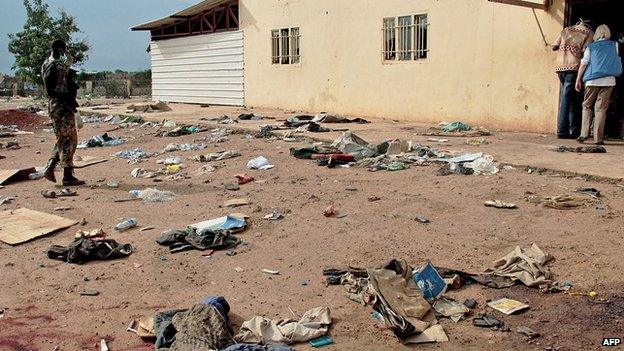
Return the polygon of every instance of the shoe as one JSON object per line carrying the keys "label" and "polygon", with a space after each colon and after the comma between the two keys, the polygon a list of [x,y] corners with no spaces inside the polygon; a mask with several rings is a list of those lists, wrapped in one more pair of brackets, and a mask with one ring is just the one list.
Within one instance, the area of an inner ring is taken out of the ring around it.
{"label": "shoe", "polygon": [[557,138],[560,139],[572,139],[572,136],[568,135],[557,135]]}
{"label": "shoe", "polygon": [[62,185],[65,186],[78,186],[86,184],[86,182],[78,179],[74,177],[73,172],[73,168],[71,167],[65,167],[64,170],[64,175],[62,181]]}
{"label": "shoe", "polygon": [[56,183],[56,179],[54,171],[58,162],[58,158],[51,158],[46,165],[43,170],[44,178],[52,182]]}
{"label": "shoe", "polygon": [[605,144],[604,141],[598,141],[600,142],[596,142],[595,145],[604,145]]}
{"label": "shoe", "polygon": [[577,141],[582,144],[583,144],[587,138],[585,137],[581,137],[583,136],[579,137],[578,136]]}

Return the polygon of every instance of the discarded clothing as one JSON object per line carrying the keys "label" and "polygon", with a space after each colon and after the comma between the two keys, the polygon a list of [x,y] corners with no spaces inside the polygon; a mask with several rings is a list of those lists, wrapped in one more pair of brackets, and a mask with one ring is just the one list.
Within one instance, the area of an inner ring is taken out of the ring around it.
{"label": "discarded clothing", "polygon": [[94,136],[90,139],[83,141],[78,144],[77,148],[81,149],[82,148],[89,148],[109,146],[114,146],[122,144],[124,141],[120,138],[110,136],[106,133]]}
{"label": "discarded clothing", "polygon": [[331,129],[323,127],[319,124],[314,122],[307,122],[306,125],[298,127],[296,132],[305,132],[305,131],[317,133],[322,132],[328,132],[332,131]]}
{"label": "discarded clothing", "polygon": [[318,113],[312,120],[312,122],[321,123],[349,123],[366,124],[371,122],[364,119],[360,118],[349,119],[345,117],[337,116],[333,115],[329,115],[325,113]]}
{"label": "discarded clothing", "polygon": [[311,145],[303,147],[295,148],[291,148],[290,151],[291,155],[299,159],[312,159],[312,155],[323,154],[337,154],[341,152],[337,148],[326,145]]}
{"label": "discarded clothing", "polygon": [[238,120],[261,120],[264,118],[261,116],[257,115],[253,113],[248,113],[246,114],[241,114],[238,116]]}
{"label": "discarded clothing", "polygon": [[343,133],[340,137],[333,142],[331,146],[339,149],[342,153],[349,154],[353,155],[357,162],[358,161],[376,156],[379,153],[364,140],[356,135],[348,131]]}
{"label": "discarded clothing", "polygon": [[193,134],[206,130],[196,126],[181,126],[173,129],[169,131],[167,131],[160,133],[160,136],[169,137],[176,137]]}
{"label": "discarded clothing", "polygon": [[490,155],[485,155],[478,158],[471,162],[464,163],[464,166],[473,170],[475,174],[483,174],[490,175],[498,173],[499,171],[498,167],[495,167],[493,157]]}
{"label": "discarded clothing", "polygon": [[453,174],[471,175],[474,174],[474,170],[465,166],[464,163],[448,163],[444,165],[436,172],[440,176],[447,176]]}
{"label": "discarded clothing", "polygon": [[232,345],[234,341],[227,314],[223,315],[218,308],[212,305],[203,304],[199,304],[186,311],[177,313],[172,317],[172,323],[177,332],[169,351],[206,351],[219,350]]}
{"label": "discarded clothing", "polygon": [[549,196],[551,197],[535,195],[531,193],[527,193],[525,198],[528,202],[536,204],[540,204],[546,207],[563,210],[570,209],[587,206],[592,204],[596,202],[596,198],[586,194],[575,194],[569,195]]}
{"label": "discarded clothing", "polygon": [[560,152],[564,152],[587,153],[606,153],[607,151],[605,147],[597,145],[583,146],[573,147],[569,147],[561,145],[557,145],[553,150],[553,151]]}
{"label": "discarded clothing", "polygon": [[114,239],[95,239],[81,237],[76,239],[68,246],[52,245],[47,251],[47,258],[64,261],[69,263],[80,264],[95,260],[107,260],[126,257],[132,253],[133,249],[130,244],[119,245]]}
{"label": "discarded clothing", "polygon": [[518,281],[529,287],[535,287],[552,283],[550,272],[548,265],[555,258],[540,249],[536,244],[532,244],[530,248],[520,248],[518,245],[514,250],[504,257],[494,262],[493,267],[485,271],[485,274],[508,278],[505,285],[509,286],[513,285]]}
{"label": "discarded clothing", "polygon": [[192,227],[182,230],[170,230],[163,233],[156,241],[158,244],[169,247],[171,253],[175,253],[193,249],[202,250],[212,249],[217,250],[224,250],[232,248],[240,244],[241,240],[232,234],[227,230],[216,230],[208,229],[198,230]]}
{"label": "discarded clothing", "polygon": [[462,132],[469,131],[472,129],[469,125],[462,122],[457,121],[455,122],[447,123],[442,126],[442,130],[445,132]]}
{"label": "discarded clothing", "polygon": [[295,351],[295,349],[285,344],[275,344],[261,345],[253,344],[239,343],[230,346],[220,351]]}
{"label": "discarded clothing", "polygon": [[204,162],[219,161],[231,158],[233,158],[241,156],[241,155],[238,151],[232,150],[225,150],[227,151],[215,152],[217,153],[212,153],[205,155],[198,155],[193,157],[192,160],[198,162]]}
{"label": "discarded clothing", "polygon": [[346,165],[352,162],[355,162],[355,158],[351,155],[347,154],[325,154],[321,155],[313,155],[313,158],[319,166],[326,166],[329,168],[334,168],[340,165]]}
{"label": "discarded clothing", "polygon": [[170,347],[174,342],[177,331],[173,325],[172,320],[175,315],[180,312],[186,311],[186,309],[178,309],[157,313],[154,317],[154,334],[156,335],[155,348],[157,350]]}
{"label": "discarded clothing", "polygon": [[235,340],[239,342],[262,344],[277,343],[281,343],[290,344],[308,341],[326,334],[331,323],[330,310],[326,307],[318,307],[305,312],[299,321],[287,320],[270,320],[264,317],[257,316],[243,323],[238,334],[235,336]]}

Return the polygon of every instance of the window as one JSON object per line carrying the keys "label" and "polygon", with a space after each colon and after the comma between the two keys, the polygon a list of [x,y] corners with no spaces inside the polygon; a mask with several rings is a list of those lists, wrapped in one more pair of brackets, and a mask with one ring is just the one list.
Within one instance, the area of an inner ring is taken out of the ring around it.
{"label": "window", "polygon": [[273,64],[296,64],[300,62],[300,36],[299,27],[293,28],[271,30],[272,61]]}
{"label": "window", "polygon": [[409,61],[425,59],[428,57],[428,19],[426,13],[421,15],[405,16],[401,16],[394,18],[385,18],[383,21],[383,47],[382,56],[385,61]]}

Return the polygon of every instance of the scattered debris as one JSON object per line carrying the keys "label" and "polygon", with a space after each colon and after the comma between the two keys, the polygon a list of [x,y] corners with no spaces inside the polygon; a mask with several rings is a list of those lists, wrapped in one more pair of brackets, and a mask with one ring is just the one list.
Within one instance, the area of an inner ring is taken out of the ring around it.
{"label": "scattered debris", "polygon": [[504,323],[493,316],[486,314],[483,315],[478,317],[473,318],[473,325],[480,327],[496,329],[496,330],[502,327]]}
{"label": "scattered debris", "polygon": [[250,204],[250,201],[247,199],[242,198],[240,199],[232,199],[225,202],[223,206],[228,207],[232,208],[246,205]]}
{"label": "scattered debris", "polygon": [[528,327],[520,325],[520,326],[517,327],[517,332],[523,334],[527,336],[531,339],[536,338],[540,336],[540,333],[536,332],[532,329]]}
{"label": "scattered debris", "polygon": [[590,196],[594,198],[598,198],[601,197],[601,191],[595,188],[579,188],[574,192],[585,194]]}
{"label": "scattered debris", "polygon": [[55,211],[67,211],[73,209],[69,206],[59,206],[52,209]]}
{"label": "scattered debris", "polygon": [[329,336],[323,336],[309,341],[309,343],[312,347],[317,348],[333,344],[334,340]]}
{"label": "scattered debris", "polygon": [[11,197],[0,196],[0,205],[9,204],[14,200],[14,199],[15,198]]}
{"label": "scattered debris", "polygon": [[501,209],[513,209],[517,208],[517,205],[513,203],[506,203],[499,200],[489,200],[484,202],[485,207],[493,207]]}
{"label": "scattered debris", "polygon": [[562,145],[558,145],[553,148],[553,151],[558,152],[563,152],[586,153],[606,153],[607,151],[605,147],[597,145],[587,146],[570,147]]}
{"label": "scattered debris", "polygon": [[270,275],[279,275],[279,271],[275,270],[265,269],[263,269],[262,272]]}
{"label": "scattered debris", "polygon": [[428,218],[420,216],[416,216],[418,217],[415,217],[415,220],[419,223],[423,224],[427,224],[431,222],[430,221]]}
{"label": "scattered debris", "polygon": [[122,232],[128,230],[137,226],[137,220],[134,218],[128,218],[119,223],[115,226],[115,229],[120,232]]}
{"label": "scattered debris", "polygon": [[97,296],[101,293],[99,291],[91,290],[84,290],[86,291],[81,291],[80,294],[82,296]]}
{"label": "scattered debris", "polygon": [[132,104],[126,107],[126,113],[141,112],[147,113],[158,112],[162,112],[171,111],[171,109],[165,102],[161,101],[157,101],[152,103],[142,103]]}
{"label": "scattered debris", "polygon": [[243,185],[254,181],[255,180],[253,176],[246,174],[242,174],[240,175],[236,175],[235,178],[237,179],[237,183],[240,185]]}
{"label": "scattered debris", "polygon": [[162,191],[157,189],[151,188],[146,188],[142,190],[131,190],[129,193],[132,198],[142,199],[145,202],[149,202],[153,203],[158,202],[167,202],[175,200],[176,194],[170,191]]}
{"label": "scattered debris", "polygon": [[529,309],[529,305],[523,303],[516,300],[511,299],[507,298],[499,298],[501,299],[494,300],[487,303],[488,306],[507,315],[510,315],[523,310]]}
{"label": "scattered debris", "polygon": [[274,165],[269,164],[269,163],[268,159],[262,156],[250,160],[247,164],[247,168],[252,169],[265,170],[269,169],[274,168]]}
{"label": "scattered debris", "polygon": [[47,257],[51,259],[63,261],[68,263],[81,264],[95,260],[107,260],[128,257],[133,251],[133,247],[129,244],[120,244],[116,241],[112,239],[94,238],[82,238],[75,238],[73,242],[66,246],[53,245],[48,248],[47,253]]}
{"label": "scattered debris", "polygon": [[563,210],[566,209],[570,209],[592,205],[596,202],[596,199],[590,195],[587,195],[584,193],[578,195],[574,194],[570,195],[546,196],[541,196],[528,192],[525,194],[525,198],[528,202],[542,205],[546,207]]}
{"label": "scattered debris", "polygon": [[278,220],[283,218],[283,215],[280,213],[276,211],[272,211],[264,216],[264,219],[271,220]]}

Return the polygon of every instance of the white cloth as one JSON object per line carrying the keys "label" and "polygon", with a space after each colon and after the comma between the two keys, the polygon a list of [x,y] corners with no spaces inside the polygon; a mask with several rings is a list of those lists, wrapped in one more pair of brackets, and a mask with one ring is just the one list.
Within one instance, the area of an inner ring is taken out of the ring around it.
{"label": "white cloth", "polygon": [[[616,77],[612,76],[608,76],[610,77],[605,77],[587,81],[585,86],[596,86],[601,87],[616,86]],[[590,62],[591,53],[589,47],[587,47],[584,52],[584,55],[580,63],[587,66]],[[619,54],[618,42],[615,43],[616,48],[616,52]],[[604,38],[599,40],[605,40]]]}

